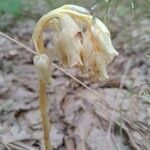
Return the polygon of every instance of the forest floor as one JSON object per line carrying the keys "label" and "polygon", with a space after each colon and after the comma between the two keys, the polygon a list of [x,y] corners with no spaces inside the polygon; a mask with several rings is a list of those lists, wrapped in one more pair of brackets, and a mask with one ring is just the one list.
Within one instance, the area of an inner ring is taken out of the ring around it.
{"label": "forest floor", "polygon": [[[93,83],[84,75],[74,69],[67,70],[69,73],[77,78],[97,93],[96,95],[90,90],[84,87],[56,68],[53,68],[53,84],[48,86],[49,114],[49,118],[52,125],[51,138],[53,146],[57,150],[117,150],[128,150],[133,149],[146,150],[150,149],[150,88],[150,82],[149,78],[150,74],[150,58],[148,53],[150,37],[145,33],[150,33],[150,21],[142,19],[138,24],[134,24],[126,28],[122,26],[114,26],[112,32],[113,43],[119,54],[110,65],[108,68],[109,79],[104,82],[99,82]],[[9,150],[43,150],[42,143],[42,132],[38,100],[38,80],[33,65],[33,54],[27,51],[23,48],[0,35],[0,150],[8,149]],[[15,26],[11,27],[7,34],[29,47],[33,49],[33,44],[31,40],[32,33],[36,22],[31,19],[25,19],[17,22]],[[111,120],[113,120],[111,127],[111,134],[107,134]],[[112,107],[114,104],[118,110],[114,111]],[[130,38],[126,35],[130,34]]]}

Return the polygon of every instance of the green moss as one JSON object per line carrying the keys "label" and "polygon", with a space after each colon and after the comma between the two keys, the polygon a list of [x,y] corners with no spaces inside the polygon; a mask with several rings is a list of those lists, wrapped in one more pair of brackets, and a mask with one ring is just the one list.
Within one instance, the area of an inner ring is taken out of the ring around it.
{"label": "green moss", "polygon": [[23,1],[19,0],[1,0],[0,3],[0,15],[5,14],[11,14],[13,16],[18,17],[22,15],[23,13],[24,7],[25,9],[29,8],[30,10],[31,4],[29,3],[24,3]]}

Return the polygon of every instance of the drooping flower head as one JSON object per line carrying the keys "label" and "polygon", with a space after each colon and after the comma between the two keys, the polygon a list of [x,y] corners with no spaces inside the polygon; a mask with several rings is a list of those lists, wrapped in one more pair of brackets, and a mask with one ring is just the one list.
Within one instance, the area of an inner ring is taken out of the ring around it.
{"label": "drooping flower head", "polygon": [[[113,48],[109,31],[102,21],[97,18],[93,18],[89,11],[79,6],[73,5],[65,5],[52,11],[45,15],[40,19],[36,25],[33,35],[33,39],[38,55],[47,55],[51,63],[55,59],[54,56],[65,66],[71,67],[75,66],[80,68],[84,72],[89,73],[90,77],[101,80],[104,80],[108,78],[106,67],[118,53],[114,48]],[[51,40],[53,44],[53,49],[46,49],[44,46],[43,35],[44,29],[50,28],[52,32],[52,38]],[[35,66],[38,61],[37,58],[42,58],[37,56],[34,60]],[[48,76],[43,74],[43,78],[46,77],[45,80],[47,80]],[[42,56],[43,59],[47,57]],[[50,77],[50,72],[49,75]]]}

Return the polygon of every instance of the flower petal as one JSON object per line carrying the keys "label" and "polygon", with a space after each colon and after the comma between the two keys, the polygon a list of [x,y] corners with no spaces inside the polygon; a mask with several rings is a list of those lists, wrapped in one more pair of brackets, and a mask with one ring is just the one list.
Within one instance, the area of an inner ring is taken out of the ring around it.
{"label": "flower petal", "polygon": [[[62,60],[67,58],[67,64],[69,66],[82,65],[82,62],[80,57],[80,53],[82,48],[81,41],[80,37],[77,36],[78,33],[80,33],[80,29],[76,23],[69,15],[65,14],[62,15],[64,16],[60,18],[60,25],[62,30],[57,33],[57,37],[55,36],[54,42],[58,52],[59,57],[64,64],[66,61],[66,60]],[[65,56],[66,54],[66,58]]]}

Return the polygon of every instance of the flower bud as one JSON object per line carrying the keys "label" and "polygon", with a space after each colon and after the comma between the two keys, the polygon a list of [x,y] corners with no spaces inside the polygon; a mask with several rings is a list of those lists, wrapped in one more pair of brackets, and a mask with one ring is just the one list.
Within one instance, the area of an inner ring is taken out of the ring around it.
{"label": "flower bud", "polygon": [[40,55],[36,55],[33,59],[34,65],[37,73],[40,79],[46,82],[49,82],[51,79],[51,70],[50,72],[51,68],[50,69],[51,65],[51,64],[49,59],[47,55],[43,54],[38,54]]}

